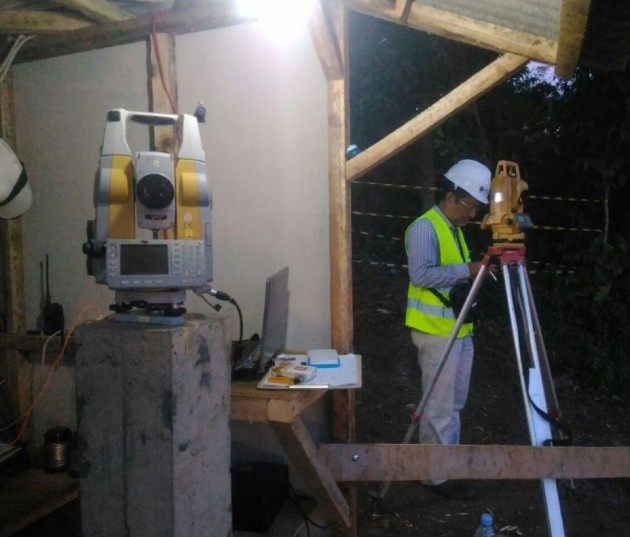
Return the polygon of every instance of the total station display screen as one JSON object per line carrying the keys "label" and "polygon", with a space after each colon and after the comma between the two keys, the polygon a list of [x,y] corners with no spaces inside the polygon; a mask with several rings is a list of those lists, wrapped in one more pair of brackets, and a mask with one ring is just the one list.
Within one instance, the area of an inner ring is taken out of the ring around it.
{"label": "total station display screen", "polygon": [[122,244],[120,254],[120,276],[143,275],[169,275],[168,245]]}

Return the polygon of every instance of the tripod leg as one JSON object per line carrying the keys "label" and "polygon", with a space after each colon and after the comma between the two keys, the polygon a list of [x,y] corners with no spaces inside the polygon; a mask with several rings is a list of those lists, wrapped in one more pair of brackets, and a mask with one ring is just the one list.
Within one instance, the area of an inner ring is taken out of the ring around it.
{"label": "tripod leg", "polygon": [[549,405],[549,413],[555,417],[560,417],[561,412],[554,385],[545,345],[536,308],[530,282],[527,271],[524,272],[524,282],[529,300],[535,334],[539,350],[539,356],[541,372],[547,400]]}
{"label": "tripod leg", "polygon": [[[538,347],[533,324],[532,304],[527,286],[526,271],[524,264],[519,264],[517,271],[517,282],[524,330],[529,338],[530,363],[528,367],[527,375],[528,381],[526,382],[523,368],[519,366],[519,373],[532,445],[541,446],[546,439],[551,438],[551,429],[549,423],[536,412],[532,411],[532,402],[544,412],[548,411],[539,363]],[[552,479],[543,479],[541,482],[545,499],[548,528],[552,537],[564,537],[564,530],[556,481]],[[517,358],[520,366],[522,362],[519,358],[521,345],[510,283],[507,279],[506,292],[509,304]],[[504,265],[504,275],[509,275],[509,268]]]}
{"label": "tripod leg", "polygon": [[474,281],[470,291],[448,339],[439,361],[434,375],[430,384],[417,407],[414,416],[419,420],[429,399],[433,391],[460,330],[478,292],[485,275],[489,261],[489,257],[485,256],[480,269]]}
{"label": "tripod leg", "polygon": [[514,296],[512,291],[510,271],[510,267],[504,264],[502,267],[503,277],[512,333],[515,353],[519,375],[519,380],[523,397],[523,401],[530,437],[533,438],[533,432],[531,426],[532,420],[531,411],[527,395],[527,388],[525,378],[522,369],[521,343],[514,301]]}
{"label": "tripod leg", "polygon": [[[408,428],[402,443],[408,445],[417,427],[419,421],[438,380],[454,344],[458,334],[473,303],[485,276],[490,260],[490,256],[486,254],[482,260],[482,264],[464,304],[453,329],[450,334],[443,351],[430,384],[425,392],[416,408],[412,421]],[[377,496],[381,499],[385,497],[390,486],[391,482],[384,482]]]}

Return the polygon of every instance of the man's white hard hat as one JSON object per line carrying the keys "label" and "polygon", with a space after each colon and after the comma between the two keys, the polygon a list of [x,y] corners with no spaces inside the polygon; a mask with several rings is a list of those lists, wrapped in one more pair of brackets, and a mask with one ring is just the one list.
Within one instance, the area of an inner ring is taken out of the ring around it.
{"label": "man's white hard hat", "polygon": [[458,161],[443,175],[458,187],[464,190],[484,205],[489,203],[488,197],[490,192],[491,172],[486,166],[476,161],[468,159]]}
{"label": "man's white hard hat", "polygon": [[0,218],[11,219],[19,216],[29,209],[33,202],[32,193],[25,172],[21,163],[15,154],[4,140],[0,138]]}

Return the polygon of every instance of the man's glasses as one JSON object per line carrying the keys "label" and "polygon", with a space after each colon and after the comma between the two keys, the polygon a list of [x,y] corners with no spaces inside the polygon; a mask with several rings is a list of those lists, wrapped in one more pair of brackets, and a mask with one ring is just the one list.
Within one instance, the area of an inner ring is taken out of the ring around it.
{"label": "man's glasses", "polygon": [[463,205],[465,207],[470,210],[474,210],[476,211],[478,210],[478,206],[472,206],[465,202],[461,199],[457,198],[457,201]]}

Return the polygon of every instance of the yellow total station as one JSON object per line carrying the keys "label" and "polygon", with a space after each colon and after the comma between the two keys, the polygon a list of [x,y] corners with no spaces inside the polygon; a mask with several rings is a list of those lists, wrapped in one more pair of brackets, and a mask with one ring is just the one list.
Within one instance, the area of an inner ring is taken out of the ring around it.
{"label": "yellow total station", "polygon": [[528,188],[527,183],[520,178],[520,171],[517,163],[504,160],[500,160],[497,165],[495,175],[491,183],[490,202],[489,213],[482,219],[481,229],[491,229],[493,234],[493,241],[523,241],[525,236],[521,229],[531,226],[531,221],[527,215],[523,213],[523,202],[522,195]]}

